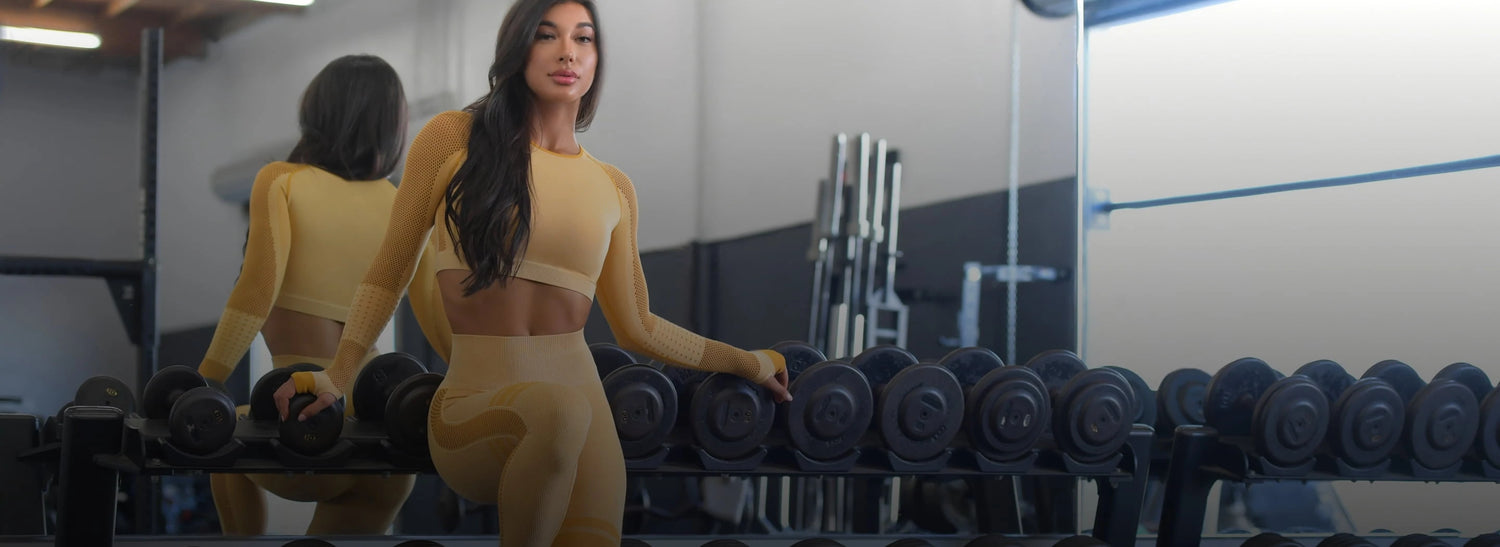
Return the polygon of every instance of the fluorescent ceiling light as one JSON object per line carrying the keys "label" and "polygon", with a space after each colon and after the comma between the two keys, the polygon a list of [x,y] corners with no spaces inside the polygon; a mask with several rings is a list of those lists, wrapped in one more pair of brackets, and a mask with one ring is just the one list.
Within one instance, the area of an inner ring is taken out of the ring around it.
{"label": "fluorescent ceiling light", "polygon": [[255,0],[260,2],[269,3],[299,6],[307,6],[312,4],[315,0]]}
{"label": "fluorescent ceiling light", "polygon": [[0,40],[5,40],[55,46],[86,49],[94,49],[100,47],[101,41],[98,35],[88,33],[21,27],[0,26]]}

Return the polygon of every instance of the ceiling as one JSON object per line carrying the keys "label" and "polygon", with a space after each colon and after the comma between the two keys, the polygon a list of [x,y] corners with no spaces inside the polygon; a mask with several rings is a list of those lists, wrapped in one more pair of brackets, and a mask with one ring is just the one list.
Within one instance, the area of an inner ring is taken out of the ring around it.
{"label": "ceiling", "polygon": [[219,40],[258,19],[274,13],[298,13],[306,8],[245,0],[0,0],[0,25],[95,33],[101,38],[100,48],[92,50],[74,50],[9,42],[0,42],[11,57],[51,59],[63,57],[75,62],[121,65],[139,64],[142,29],[164,27],[164,58],[165,62],[184,57],[203,57],[206,53],[208,43]]}

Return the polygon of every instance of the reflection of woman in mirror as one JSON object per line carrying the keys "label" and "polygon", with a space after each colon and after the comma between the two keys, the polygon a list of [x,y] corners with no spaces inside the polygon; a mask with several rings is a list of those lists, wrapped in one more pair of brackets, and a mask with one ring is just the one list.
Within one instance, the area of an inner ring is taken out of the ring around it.
{"label": "reflection of woman in mirror", "polygon": [[413,276],[417,259],[429,243],[434,253],[436,283],[451,331],[449,370],[429,410],[429,442],[433,463],[445,482],[466,499],[498,505],[502,545],[513,547],[556,545],[618,546],[625,494],[625,467],[609,406],[582,331],[595,296],[618,342],[626,348],[674,365],[737,374],[768,388],[778,400],[786,400],[784,361],[775,351],[745,351],[694,334],[651,314],[637,247],[637,198],[631,182],[620,170],[591,156],[574,138],[592,122],[599,100],[605,36],[591,0],[518,0],[502,22],[488,92],[464,110],[440,114],[424,126],[412,145],[383,246],[357,292],[333,367],[321,372],[296,373],[276,396],[281,413],[294,392],[317,393],[320,401],[303,412],[316,412],[347,392],[369,347]]}
{"label": "reflection of woman in mirror", "polygon": [[[258,334],[263,336],[276,369],[304,362],[326,367],[332,363],[357,285],[379,248],[396,190],[387,178],[397,166],[405,142],[406,122],[405,96],[399,77],[383,59],[371,56],[346,56],[329,63],[311,82],[302,96],[299,115],[301,138],[285,162],[274,162],[262,168],[256,177],[249,202],[250,216],[242,269],[198,370],[207,378],[224,382]],[[213,474],[210,484],[225,534],[258,535],[266,532],[266,503],[262,489],[293,501],[317,502],[308,534],[381,534],[388,529],[413,486],[413,475],[261,475]],[[384,327],[390,315],[372,322]]]}

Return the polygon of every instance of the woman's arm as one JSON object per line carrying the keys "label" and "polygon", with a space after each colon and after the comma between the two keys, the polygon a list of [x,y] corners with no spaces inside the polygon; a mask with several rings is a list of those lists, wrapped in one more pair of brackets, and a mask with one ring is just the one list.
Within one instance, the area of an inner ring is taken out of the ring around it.
{"label": "woman's arm", "polygon": [[276,394],[278,407],[284,419],[289,398],[295,393],[318,393],[320,400],[306,408],[302,415],[311,416],[341,397],[362,366],[366,354],[391,317],[401,296],[410,282],[419,257],[430,233],[436,211],[442,201],[453,170],[466,147],[469,130],[469,116],[459,112],[444,112],[426,124],[411,146],[382,245],[355,294],[333,363],[326,371],[298,372]]}
{"label": "woman's arm", "polygon": [[773,350],[747,351],[694,334],[651,313],[646,281],[642,270],[637,243],[638,210],[635,191],[629,178],[615,167],[601,163],[617,187],[620,199],[621,219],[612,233],[609,247],[596,291],[600,307],[617,341],[622,347],[670,364],[703,370],[736,374],[772,389],[782,401],[790,398],[785,391],[785,358]]}
{"label": "woman's arm", "polygon": [[249,229],[241,271],[217,325],[210,346],[197,369],[205,378],[225,382],[258,334],[276,300],[284,278],[291,243],[291,228],[288,210],[289,198],[288,180],[301,166],[284,162],[274,162],[261,169],[255,178],[249,203]]}

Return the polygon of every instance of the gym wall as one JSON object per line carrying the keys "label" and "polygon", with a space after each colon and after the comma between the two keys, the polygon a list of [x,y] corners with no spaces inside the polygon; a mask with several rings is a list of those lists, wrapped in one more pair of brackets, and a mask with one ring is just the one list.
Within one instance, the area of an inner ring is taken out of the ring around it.
{"label": "gym wall", "polygon": [[[30,66],[0,56],[0,167],[0,186],[6,194],[0,201],[0,254],[126,260],[140,258],[139,157],[135,75],[112,70],[68,71]],[[136,376],[136,355],[105,282],[101,279],[0,276],[0,348],[0,397],[21,397],[21,403],[0,405],[5,410],[50,416],[73,395],[79,384],[93,375],[110,375],[133,380]]]}
{"label": "gym wall", "polygon": [[[1437,176],[1114,213],[1107,229],[1090,231],[1086,360],[1129,367],[1154,386],[1172,369],[1194,367],[1213,372],[1238,357],[1257,356],[1285,374],[1316,358],[1336,360],[1357,377],[1381,359],[1400,359],[1429,379],[1445,365],[1463,360],[1500,376],[1495,337],[1500,267],[1500,222],[1491,211],[1500,197],[1494,169]],[[1124,201],[1362,173],[1493,155],[1500,125],[1500,76],[1488,68],[1500,65],[1500,41],[1489,22],[1500,20],[1500,5],[1490,2],[1382,3],[1374,10],[1363,2],[1239,1],[1090,33],[1088,181]],[[1492,484],[1377,484],[1333,483],[1359,530],[1383,527],[1400,533],[1431,532],[1434,523],[1467,530],[1491,530],[1497,496]]]}

